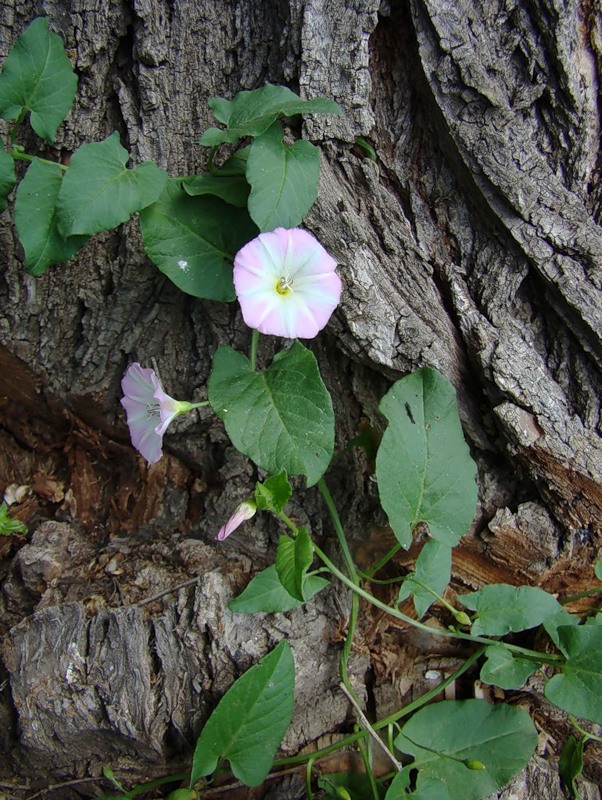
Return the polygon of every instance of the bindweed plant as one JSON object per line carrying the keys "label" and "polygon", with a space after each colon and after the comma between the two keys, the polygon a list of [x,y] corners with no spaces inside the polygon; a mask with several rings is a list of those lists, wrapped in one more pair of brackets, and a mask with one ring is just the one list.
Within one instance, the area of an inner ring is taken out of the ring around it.
{"label": "bindweed plant", "polygon": [[[305,101],[285,87],[271,85],[209,102],[219,126],[208,129],[198,142],[209,149],[208,170],[196,176],[171,177],[150,161],[128,168],[129,157],[116,132],[102,142],[83,144],[65,166],[26,152],[17,140],[26,117],[39,137],[51,144],[74,99],[78,83],[60,39],[40,17],[19,37],[0,74],[0,116],[11,123],[7,145],[0,150],[0,198],[3,209],[17,181],[14,161],[30,161],[14,196],[14,219],[29,274],[42,275],[51,265],[70,259],[93,234],[118,226],[138,212],[146,252],[153,263],[181,290],[197,297],[226,302],[238,299],[244,321],[252,330],[249,354],[222,346],[214,354],[206,401],[193,403],[170,398],[153,370],[133,362],[122,379],[123,400],[133,444],[150,465],[160,460],[167,427],[176,416],[206,405],[221,419],[234,446],[266,473],[216,534],[221,542],[258,513],[272,514],[282,526],[274,564],[253,577],[243,592],[229,603],[232,614],[287,612],[308,602],[334,580],[350,591],[349,620],[340,658],[341,686],[357,714],[358,728],[339,742],[312,754],[274,760],[293,713],[295,670],[291,645],[284,640],[230,687],[200,732],[189,775],[170,776],[126,791],[108,768],[104,773],[124,799],[176,782],[183,784],[169,795],[173,800],[197,799],[225,767],[247,787],[262,785],[271,770],[305,764],[308,797],[316,785],[324,797],[432,800],[481,800],[509,782],[525,765],[536,749],[537,731],[527,712],[512,704],[475,699],[435,701],[445,687],[469,669],[480,669],[480,681],[507,690],[518,689],[539,671],[548,701],[582,720],[602,724],[602,630],[600,613],[581,620],[543,589],[496,584],[459,597],[460,609],[442,597],[450,581],[452,550],[472,524],[477,502],[476,468],[463,435],[454,388],[444,376],[428,366],[394,382],[379,406],[387,424],[376,454],[375,473],[380,501],[397,542],[368,572],[358,570],[324,475],[334,459],[335,423],[332,402],[313,353],[299,340],[313,338],[325,327],[342,294],[335,260],[309,232],[299,227],[317,196],[321,154],[309,141],[284,142],[282,119],[301,114],[341,113],[337,105],[324,97]],[[383,720],[367,720],[347,670],[358,625],[360,600],[426,634],[458,640],[473,647],[467,660],[431,691]],[[341,569],[286,512],[292,494],[290,476],[300,476],[321,492],[345,564]],[[398,576],[399,592],[393,604],[384,603],[370,589],[379,572],[414,541],[418,529],[429,531],[410,575]],[[316,775],[316,762],[338,748],[359,746],[366,767],[363,774]],[[564,783],[576,797],[584,744],[595,735],[574,722],[581,739],[569,738],[560,764]],[[288,339],[269,365],[258,368],[257,349],[260,334]],[[517,645],[504,636],[540,628],[542,651]],[[372,772],[371,747],[385,751],[392,770],[384,776]],[[434,629],[422,620],[435,603],[450,625]],[[402,613],[400,603],[412,598],[416,615]],[[229,152],[219,168],[215,165],[225,144]]]}

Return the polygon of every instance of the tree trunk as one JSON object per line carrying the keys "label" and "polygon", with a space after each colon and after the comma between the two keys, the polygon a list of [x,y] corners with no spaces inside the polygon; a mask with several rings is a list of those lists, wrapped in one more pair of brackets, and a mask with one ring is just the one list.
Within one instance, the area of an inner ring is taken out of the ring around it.
{"label": "tree trunk", "polygon": [[[105,3],[6,1],[0,12],[0,57],[35,15],[45,15],[63,39],[80,78],[76,105],[52,149],[32,140],[29,148],[56,160],[117,130],[136,161],[152,159],[174,176],[203,169],[207,152],[194,143],[212,122],[206,100],[271,83],[288,85],[305,97],[330,96],[343,107],[344,116],[308,119],[301,133],[323,147],[320,197],[305,222],[337,260],[344,287],[342,302],[325,334],[312,345],[336,404],[339,444],[352,439],[363,419],[382,429],[376,405],[392,379],[424,365],[436,366],[457,388],[464,430],[479,468],[479,508],[473,529],[459,547],[453,580],[460,590],[492,581],[531,583],[570,595],[589,585],[602,526],[601,372],[602,354],[602,258],[600,162],[600,19],[596,4],[576,1],[440,0],[111,0]],[[285,635],[292,642],[297,666],[297,707],[283,750],[291,752],[344,724],[351,711],[337,688],[338,626],[344,627],[347,599],[334,588],[297,612],[249,617],[228,613],[227,602],[258,569],[272,562],[278,527],[259,517],[241,534],[216,547],[214,534],[238,502],[249,495],[257,477],[254,467],[231,448],[221,423],[205,409],[171,427],[164,459],[148,469],[132,451],[118,400],[120,379],[128,362],[157,363],[165,387],[176,397],[203,397],[216,345],[225,343],[247,351],[250,339],[237,308],[182,295],[145,257],[136,220],[92,239],[78,257],[38,278],[27,277],[9,214],[0,227],[2,253],[0,340],[0,488],[19,498],[13,509],[35,531],[29,543],[2,541],[0,616],[7,687],[2,695],[0,744],[9,755],[4,774],[53,782],[98,774],[102,763],[138,779],[187,764],[194,734],[231,681]],[[381,714],[423,689],[430,662],[454,656],[378,619],[368,618],[353,663],[354,675]],[[387,535],[361,455],[349,454],[328,473],[360,565],[387,551]],[[540,758],[503,797],[561,797],[555,774]],[[331,532],[318,495],[298,491],[292,511],[319,540]],[[378,160],[362,157],[358,137],[371,141]],[[152,601],[153,595],[198,576],[198,581]],[[263,337],[259,358],[268,364],[273,344]],[[85,796],[85,784],[56,796]]]}

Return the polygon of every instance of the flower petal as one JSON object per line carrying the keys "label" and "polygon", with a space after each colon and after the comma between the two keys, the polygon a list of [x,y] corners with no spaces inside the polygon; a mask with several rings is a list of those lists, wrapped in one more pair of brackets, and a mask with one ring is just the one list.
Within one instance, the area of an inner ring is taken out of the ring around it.
{"label": "flower petal", "polygon": [[239,505],[233,514],[220,529],[216,538],[219,541],[223,541],[245,521],[251,518],[255,515],[257,508],[255,503],[250,501],[245,501]]}

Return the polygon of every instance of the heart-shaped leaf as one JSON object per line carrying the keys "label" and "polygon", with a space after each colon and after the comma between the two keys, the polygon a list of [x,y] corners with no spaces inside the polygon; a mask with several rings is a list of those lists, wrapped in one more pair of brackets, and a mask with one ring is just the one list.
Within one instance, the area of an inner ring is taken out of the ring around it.
{"label": "heart-shaped leaf", "polygon": [[193,759],[190,782],[191,786],[202,777],[214,772],[220,759],[228,759],[234,775],[248,787],[253,787],[261,784],[270,770],[275,753],[292,718],[294,699],[294,663],[290,647],[284,640],[270,653],[240,677],[225,694],[205,725],[197,741]]}
{"label": "heart-shaped leaf", "polygon": [[294,609],[302,605],[305,601],[309,600],[329,583],[326,579],[316,575],[307,576],[304,585],[305,600],[299,600],[291,596],[283,586],[276,570],[276,566],[272,565],[255,576],[239,596],[231,600],[228,607],[233,612],[250,614],[261,612],[282,612]]}
{"label": "heart-shaped leaf", "polygon": [[15,224],[25,255],[25,269],[29,274],[40,276],[53,264],[68,260],[87,242],[88,237],[81,235],[71,236],[66,239],[60,234],[57,225],[56,206],[63,179],[63,172],[58,164],[53,165],[42,161],[33,161],[29,167],[17,190],[14,210]]}
{"label": "heart-shaped leaf", "polygon": [[232,275],[234,255],[243,245],[257,234],[257,229],[244,209],[235,208],[214,197],[205,196],[191,197],[174,181],[169,181],[159,200],[141,212],[140,221],[145,249],[149,257],[162,272],[181,290],[193,296],[225,302],[232,301],[235,297]]}
{"label": "heart-shaped leaf", "polygon": [[309,142],[301,140],[289,146],[282,142],[283,133],[281,123],[275,122],[265,133],[255,139],[251,147],[247,165],[246,175],[251,188],[248,200],[249,213],[262,232],[273,230],[278,227],[293,228],[301,224],[302,220],[313,204],[317,196],[320,167],[320,157],[319,150]]}
{"label": "heart-shaped leaf", "polygon": [[465,607],[477,612],[478,617],[473,623],[471,633],[477,635],[502,636],[512,631],[516,632],[525,630],[538,626],[546,619],[562,611],[562,607],[554,597],[543,590],[536,587],[525,586],[517,587],[505,584],[491,584],[476,592],[463,595],[458,598]]}
{"label": "heart-shaped leaf", "polygon": [[602,724],[602,626],[598,624],[581,626],[562,626],[558,628],[559,647],[567,660],[560,673],[551,678],[545,686],[544,691],[548,700],[564,710],[578,717]]}
{"label": "heart-shaped leaf", "polygon": [[476,468],[464,439],[458,413],[455,392],[450,382],[434,369],[424,368],[396,382],[382,399],[380,409],[389,422],[377,454],[376,470],[380,499],[397,539],[404,548],[409,547],[414,529],[419,522],[427,523],[432,537],[453,547],[470,526],[475,512],[477,495],[475,479]]}
{"label": "heart-shaped leaf", "polygon": [[35,132],[49,143],[53,141],[59,126],[65,119],[71,108],[77,88],[77,80],[70,61],[65,52],[61,38],[49,30],[47,19],[41,17],[34,20],[19,38],[5,60],[0,77],[0,117],[9,120],[17,119],[25,113],[30,112],[30,122]]}
{"label": "heart-shaped leaf", "polygon": [[91,234],[116,227],[125,222],[135,213],[155,202],[165,187],[168,175],[152,162],[146,162],[133,169],[126,168],[129,155],[120,143],[119,134],[116,132],[102,142],[82,145],[72,156],[69,169],[63,180],[57,203],[59,218],[58,224],[61,234],[66,237],[76,234]]}
{"label": "heart-shaped leaf", "polygon": [[235,447],[268,472],[275,473],[285,470],[290,475],[305,475],[309,486],[315,484],[323,474],[331,460],[334,446],[334,418],[331,398],[321,378],[315,356],[299,342],[295,342],[290,348],[277,354],[268,368],[262,371],[252,371],[248,358],[228,347],[219,348],[214,357],[213,368],[208,384],[208,397],[214,411],[224,422],[227,432]]}

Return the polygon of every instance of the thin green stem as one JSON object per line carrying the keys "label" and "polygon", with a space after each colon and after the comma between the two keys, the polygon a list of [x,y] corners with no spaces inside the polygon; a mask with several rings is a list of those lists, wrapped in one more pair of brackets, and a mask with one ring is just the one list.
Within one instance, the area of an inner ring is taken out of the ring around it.
{"label": "thin green stem", "polygon": [[217,171],[214,166],[214,160],[219,146],[214,146],[210,149],[208,160],[208,164],[207,168],[209,173],[213,175],[217,174]]}
{"label": "thin green stem", "polygon": [[598,594],[602,594],[602,584],[601,586],[590,589],[575,595],[571,596],[560,601],[561,605],[565,605],[583,598]]}
{"label": "thin green stem", "polygon": [[14,159],[19,160],[24,160],[30,162],[37,162],[56,167],[57,165],[62,171],[67,171],[70,167],[59,163],[36,156],[30,155],[18,149],[15,148],[10,151],[9,155]]}
{"label": "thin green stem", "polygon": [[289,528],[296,537],[299,533],[299,529],[296,525],[287,515],[282,512],[279,512],[278,516]]}
{"label": "thin green stem", "polygon": [[[324,479],[322,477],[318,482],[318,487],[329,511],[337,537],[350,578],[352,586],[359,586],[359,576],[349,548],[339,514],[331,494]],[[348,692],[357,700],[357,696],[350,681],[348,670],[348,663],[351,653],[359,615],[359,598],[355,592],[352,596],[348,627],[342,650],[340,662],[340,672],[342,681]]]}
{"label": "thin green stem", "polygon": [[251,344],[250,353],[250,365],[252,370],[255,371],[256,367],[257,354],[259,338],[259,332],[257,329],[253,329],[252,332]]}
{"label": "thin green stem", "polygon": [[[490,639],[461,632],[462,631],[440,629],[435,631],[429,626],[416,620],[389,606],[355,584],[341,572],[318,546],[314,544],[314,550],[318,556],[333,574],[353,591],[373,605],[407,624],[432,635],[455,638],[480,644],[489,645],[497,643],[497,640]],[[540,662],[559,665],[565,662],[561,656],[555,656],[551,654],[544,655],[534,651],[514,645],[503,643],[508,650],[530,657],[535,658]]]}
{"label": "thin green stem", "polygon": [[586,730],[579,725],[573,715],[569,715],[569,720],[572,725],[588,740],[593,740],[598,742],[602,742],[602,737],[596,735]]}
{"label": "thin green stem", "polygon": [[377,573],[381,569],[391,560],[402,547],[400,543],[396,543],[372,568],[367,574],[370,577]]}
{"label": "thin green stem", "polygon": [[305,786],[306,796],[307,800],[311,800],[313,795],[312,788],[312,773],[314,761],[314,757],[310,757],[307,762],[305,772]]}

